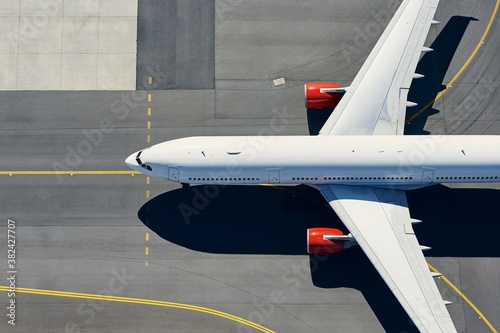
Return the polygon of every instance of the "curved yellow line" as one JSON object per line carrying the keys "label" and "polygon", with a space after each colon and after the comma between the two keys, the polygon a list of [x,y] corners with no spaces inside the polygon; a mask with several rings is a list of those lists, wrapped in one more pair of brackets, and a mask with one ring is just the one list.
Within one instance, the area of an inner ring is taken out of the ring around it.
{"label": "curved yellow line", "polygon": [[54,171],[38,170],[33,171],[0,171],[0,175],[137,175],[141,174],[140,172],[129,170],[131,171],[125,170],[104,170],[70,171]]}
{"label": "curved yellow line", "polygon": [[454,83],[461,75],[463,72],[469,65],[472,60],[476,55],[487,36],[490,30],[495,18],[497,12],[500,5],[500,0],[497,0],[495,7],[491,16],[488,24],[480,40],[472,53],[464,64],[443,90],[438,93],[435,98],[434,98],[429,102],[421,109],[411,117],[405,121],[407,125],[413,120],[419,116],[426,110],[436,102]]}
{"label": "curved yellow line", "polygon": [[464,293],[459,289],[448,279],[433,266],[429,263],[427,263],[429,267],[432,271],[436,273],[441,274],[440,278],[444,281],[458,294],[463,298],[480,317],[486,324],[494,333],[498,333],[498,332],[479,309],[472,303],[468,297],[466,297]]}
{"label": "curved yellow line", "polygon": [[[174,308],[199,312],[227,319],[253,328],[264,333],[275,333],[274,331],[248,320],[217,310],[204,307],[187,304],[170,302],[164,301],[116,296],[71,292],[26,288],[16,288],[16,292],[30,294],[51,296],[62,297],[97,300],[113,302],[129,303]],[[0,291],[8,292],[10,287],[4,286],[0,286]]]}

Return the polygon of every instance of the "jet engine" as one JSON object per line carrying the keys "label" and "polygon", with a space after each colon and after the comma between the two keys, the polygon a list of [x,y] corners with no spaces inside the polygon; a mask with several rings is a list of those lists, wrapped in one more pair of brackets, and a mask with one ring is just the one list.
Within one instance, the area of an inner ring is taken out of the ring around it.
{"label": "jet engine", "polygon": [[345,89],[340,87],[337,83],[324,82],[313,82],[305,84],[305,102],[306,108],[318,109],[329,108],[334,108],[339,102],[345,92]]}
{"label": "jet engine", "polygon": [[333,254],[340,253],[344,250],[352,246],[355,242],[354,238],[350,234],[346,235],[340,230],[332,228],[311,228],[307,230],[307,248],[308,254]]}

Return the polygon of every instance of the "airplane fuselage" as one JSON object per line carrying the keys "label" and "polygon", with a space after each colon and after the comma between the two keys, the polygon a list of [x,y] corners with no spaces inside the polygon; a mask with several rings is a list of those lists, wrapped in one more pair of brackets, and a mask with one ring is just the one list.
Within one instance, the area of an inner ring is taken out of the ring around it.
{"label": "airplane fuselage", "polygon": [[440,183],[467,183],[500,182],[500,136],[429,136],[273,136],[267,137],[246,136],[236,137],[191,137],[164,142],[142,151],[139,159],[143,165],[141,169],[136,159],[137,153],[132,154],[126,161],[129,166],[151,176],[177,182],[195,184],[311,184],[343,184],[406,189],[413,189]]}

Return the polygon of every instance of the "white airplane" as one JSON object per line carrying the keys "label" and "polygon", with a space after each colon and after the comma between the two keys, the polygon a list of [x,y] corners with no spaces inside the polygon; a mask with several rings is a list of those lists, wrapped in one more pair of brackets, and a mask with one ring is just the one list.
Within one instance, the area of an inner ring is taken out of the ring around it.
{"label": "white airplane", "polygon": [[405,191],[441,183],[483,183],[500,181],[500,136],[403,136],[406,108],[413,104],[406,99],[412,80],[422,76],[414,72],[421,53],[430,50],[423,46],[430,27],[438,4],[438,0],[404,0],[383,34],[350,86],[345,88],[330,83],[314,83],[306,85],[306,106],[320,108],[337,106],[317,136],[286,136],[268,137],[264,145],[255,137],[190,137],[161,143],[135,153],[126,159],[127,165],[150,176],[176,182],[192,184],[305,184],[315,187],[320,191],[350,232],[347,236],[337,229],[327,228],[312,228],[307,231],[308,252],[312,254],[335,254],[356,243],[361,247],[417,327],[422,332],[457,332],[435,283],[422,252],[426,247],[419,244],[412,227],[413,223],[420,222],[410,217]]}

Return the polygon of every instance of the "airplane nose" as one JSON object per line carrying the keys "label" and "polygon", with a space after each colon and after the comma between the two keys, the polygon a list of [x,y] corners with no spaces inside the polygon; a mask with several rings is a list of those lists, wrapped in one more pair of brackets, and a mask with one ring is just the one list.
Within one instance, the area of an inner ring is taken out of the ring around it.
{"label": "airplane nose", "polygon": [[132,154],[125,160],[125,162],[130,168],[135,169],[135,166],[137,166],[136,158],[135,157],[136,153]]}

